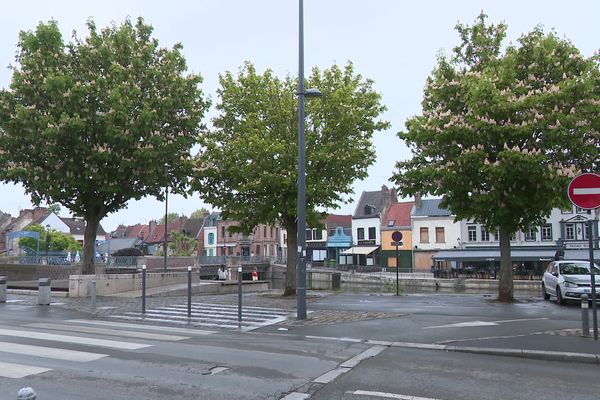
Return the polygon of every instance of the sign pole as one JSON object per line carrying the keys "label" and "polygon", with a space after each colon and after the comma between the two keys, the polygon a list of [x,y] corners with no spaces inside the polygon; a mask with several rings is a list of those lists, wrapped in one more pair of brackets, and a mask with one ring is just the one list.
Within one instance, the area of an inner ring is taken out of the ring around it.
{"label": "sign pole", "polygon": [[[582,173],[572,179],[568,186],[567,191],[568,196],[571,202],[579,208],[591,210],[600,207],[600,175],[595,173]],[[594,253],[594,247],[593,220],[590,218],[587,223],[588,230],[591,286],[592,308],[594,335],[594,340],[598,340],[597,308],[596,295]]]}
{"label": "sign pole", "polygon": [[594,333],[594,340],[598,340],[597,308],[596,293],[595,275],[594,254],[593,227],[593,223],[592,219],[588,219],[588,230],[589,248],[590,266],[591,286],[592,308],[593,323]]}
{"label": "sign pole", "polygon": [[396,251],[396,296],[399,296],[399,266],[400,268],[399,261],[399,257],[398,242],[396,242],[396,247],[395,245]]}

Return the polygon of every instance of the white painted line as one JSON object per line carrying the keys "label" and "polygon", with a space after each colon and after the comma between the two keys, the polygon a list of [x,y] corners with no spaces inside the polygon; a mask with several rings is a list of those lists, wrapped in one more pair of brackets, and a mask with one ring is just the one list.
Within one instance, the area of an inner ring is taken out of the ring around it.
{"label": "white painted line", "polygon": [[237,325],[220,324],[204,322],[193,321],[185,320],[176,320],[161,318],[146,316],[147,317],[124,316],[117,315],[110,318],[132,321],[149,322],[165,323],[176,324],[190,326],[201,326],[206,327],[217,328],[238,329]]}
{"label": "white painted line", "polygon": [[345,368],[339,367],[324,374],[317,378],[313,380],[314,383],[318,383],[325,384],[329,383],[350,370],[350,368]]}
{"label": "white painted line", "polygon": [[578,195],[591,195],[600,194],[600,188],[574,188],[573,190],[573,194]]}
{"label": "white painted line", "polygon": [[186,334],[191,335],[203,335],[214,334],[216,331],[209,331],[196,329],[192,329],[173,327],[169,327],[148,325],[129,323],[95,320],[79,320],[75,319],[73,320],[67,320],[66,322],[83,324],[92,325],[107,326],[129,328],[148,330],[160,331],[167,332],[173,332]]}
{"label": "white painted line", "polygon": [[492,321],[490,322],[499,323],[510,323],[514,322],[531,321],[546,320],[550,319],[546,317],[541,317],[539,318],[528,318],[520,319],[502,320]]}
{"label": "white painted line", "polygon": [[135,350],[148,347],[151,347],[151,345],[137,343],[98,339],[64,335],[60,335],[29,331],[14,330],[0,329],[0,336],[20,337],[33,339],[46,340],[67,343],[78,344],[111,348],[125,350]]}
{"label": "white painted line", "polygon": [[22,302],[25,300],[21,300],[13,299],[11,300],[6,300],[6,303],[15,303]]}
{"label": "white painted line", "polygon": [[414,348],[423,349],[438,350],[442,350],[446,349],[446,345],[436,344],[421,343],[403,342],[393,342],[392,345],[394,347],[401,347]]}
{"label": "white painted line", "polygon": [[[292,310],[286,310],[278,308],[274,308],[264,307],[243,306],[243,309],[262,311],[267,311],[286,314],[293,312]],[[237,309],[237,305],[209,304],[211,303],[192,303],[192,306],[196,306],[198,307],[205,306],[217,308],[226,308]]]}
{"label": "white painted line", "polygon": [[360,395],[365,396],[385,398],[403,400],[441,400],[439,399],[429,398],[414,396],[406,395],[391,393],[384,392],[370,391],[357,390],[351,393],[355,395]]}
{"label": "white painted line", "polygon": [[39,367],[16,364],[10,363],[0,362],[0,375],[1,377],[18,379],[52,370],[53,369]]}
{"label": "white painted line", "polygon": [[311,396],[312,395],[305,393],[294,392],[290,393],[279,400],[305,400],[310,398]]}
{"label": "white painted line", "polygon": [[140,332],[126,331],[110,329],[90,327],[80,326],[45,323],[32,323],[25,326],[29,327],[56,330],[67,331],[112,336],[129,337],[141,339],[164,341],[179,341],[191,338],[184,336],[168,335],[144,332]]}
{"label": "white painted line", "polygon": [[327,340],[336,341],[349,342],[356,343],[360,343],[364,341],[361,339],[350,338],[342,337],[334,337],[318,336],[308,335],[304,338],[313,339]]}
{"label": "white painted line", "polygon": [[354,357],[346,361],[339,366],[345,368],[352,368],[359,364],[363,360],[376,356],[386,348],[385,346],[375,345],[366,350]]}
{"label": "white painted line", "polygon": [[77,351],[65,349],[48,347],[36,346],[5,342],[0,342],[0,352],[15,354],[34,356],[75,362],[87,362],[96,360],[108,356],[105,354]]}
{"label": "white painted line", "polygon": [[493,326],[497,326],[498,324],[494,322],[478,321],[468,321],[470,322],[466,322],[451,324],[425,327],[422,329],[448,328],[455,328],[470,327]]}

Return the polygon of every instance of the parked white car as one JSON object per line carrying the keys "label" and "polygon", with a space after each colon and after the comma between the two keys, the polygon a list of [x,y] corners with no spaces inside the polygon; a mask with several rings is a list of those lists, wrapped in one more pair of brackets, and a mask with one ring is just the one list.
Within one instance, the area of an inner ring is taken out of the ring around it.
{"label": "parked white car", "polygon": [[[591,297],[591,286],[590,265],[589,261],[565,260],[551,262],[544,273],[542,281],[542,293],[545,300],[549,300],[551,296],[556,296],[558,304],[565,304],[567,300],[579,300],[584,293]],[[600,298],[600,267],[595,263],[595,269],[596,297]]]}

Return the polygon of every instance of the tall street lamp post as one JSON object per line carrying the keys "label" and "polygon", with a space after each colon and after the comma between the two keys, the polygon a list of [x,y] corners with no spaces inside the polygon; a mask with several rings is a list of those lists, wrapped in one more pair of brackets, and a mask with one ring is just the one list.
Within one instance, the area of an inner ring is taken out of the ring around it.
{"label": "tall street lamp post", "polygon": [[49,256],[50,242],[50,226],[48,223],[46,226],[46,262],[48,263]]}
{"label": "tall street lamp post", "polygon": [[168,211],[168,186],[166,186],[165,189],[165,212],[164,225],[165,223],[164,230],[164,241],[163,245],[164,255],[164,267],[163,269],[165,273],[167,270],[167,237],[168,225],[167,221]]}
{"label": "tall street lamp post", "polygon": [[306,319],[306,224],[306,186],[305,155],[306,151],[305,144],[305,111],[304,109],[305,97],[319,97],[323,95],[316,89],[305,89],[304,84],[304,38],[303,15],[303,0],[299,0],[299,59],[298,94],[299,101],[298,114],[298,167],[297,224],[297,250],[298,254],[297,269],[297,319],[302,320]]}

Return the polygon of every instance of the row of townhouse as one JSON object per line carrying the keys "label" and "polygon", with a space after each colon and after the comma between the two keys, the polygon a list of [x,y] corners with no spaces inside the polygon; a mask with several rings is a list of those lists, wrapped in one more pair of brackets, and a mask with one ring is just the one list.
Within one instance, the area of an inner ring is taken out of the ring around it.
{"label": "row of townhouse", "polygon": [[[342,252],[336,261],[340,264],[370,265],[395,268],[398,264],[402,270],[428,272],[434,269],[479,268],[495,268],[499,265],[500,257],[498,232],[488,232],[483,225],[467,220],[455,221],[455,216],[448,210],[441,207],[441,199],[426,199],[416,196],[414,201],[398,202],[394,190],[383,186],[379,191],[363,192],[352,217],[352,247]],[[511,238],[511,256],[515,268],[540,273],[549,261],[553,260],[558,251],[563,252],[565,258],[586,259],[589,254],[589,238],[588,219],[593,221],[593,236],[597,240],[594,248],[598,248],[598,218],[600,210],[585,210],[575,207],[568,207],[564,209],[554,209],[543,224],[529,227],[526,231],[515,233]],[[402,243],[392,241],[392,233],[397,231],[402,234]],[[596,249],[595,258],[600,260],[600,252]]]}
{"label": "row of townhouse", "polygon": [[[13,217],[9,214],[0,212],[0,254],[12,255],[18,253],[18,239],[24,231],[25,233],[30,225],[40,225],[47,230],[56,231],[72,236],[76,240],[83,245],[86,224],[84,219],[80,218],[66,217],[62,217],[55,214],[45,207],[36,207],[32,209],[22,209],[17,217]],[[106,234],[101,224],[99,224],[96,236],[97,241],[104,240]]]}

